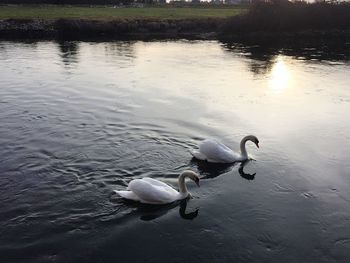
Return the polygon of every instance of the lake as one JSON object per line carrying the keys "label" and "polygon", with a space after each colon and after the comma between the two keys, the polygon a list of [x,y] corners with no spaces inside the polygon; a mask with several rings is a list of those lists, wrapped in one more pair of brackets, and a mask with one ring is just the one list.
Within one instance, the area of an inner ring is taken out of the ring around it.
{"label": "lake", "polygon": [[[349,42],[346,48],[308,46],[304,48],[248,46],[210,41],[183,41],[57,42],[53,41],[25,42],[0,41],[0,262],[336,262],[350,262],[350,120],[350,63]],[[165,206],[147,206],[123,201],[112,191],[124,189],[130,180],[147,176],[164,181],[177,187],[177,175],[187,168],[201,175],[200,189],[190,180],[187,185],[194,198]],[[213,165],[193,160],[189,151],[205,138],[217,138],[233,149],[238,151],[240,139],[249,134],[255,134],[260,139],[260,149],[248,142],[247,149],[253,160],[243,164]]]}

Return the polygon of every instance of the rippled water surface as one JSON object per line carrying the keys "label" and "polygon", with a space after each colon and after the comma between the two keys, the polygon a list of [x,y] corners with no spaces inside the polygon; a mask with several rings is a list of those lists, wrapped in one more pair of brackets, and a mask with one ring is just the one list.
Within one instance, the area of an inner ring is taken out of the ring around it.
{"label": "rippled water surface", "polygon": [[[0,49],[0,262],[319,262],[350,262],[350,120],[350,63],[349,54],[340,50],[307,48],[302,50],[280,49],[271,50],[210,42],[111,42],[107,43],[79,42],[1,42]],[[188,168],[199,172],[202,178],[200,189],[187,182],[194,199],[159,207],[142,206],[124,202],[113,193],[113,189],[124,189],[131,179],[149,176],[176,185],[178,173]],[[247,134],[257,134],[261,145],[258,151],[253,144],[248,144],[248,151],[255,160],[242,165],[215,166],[193,161],[188,151],[205,138],[214,136],[238,151],[240,139]]]}

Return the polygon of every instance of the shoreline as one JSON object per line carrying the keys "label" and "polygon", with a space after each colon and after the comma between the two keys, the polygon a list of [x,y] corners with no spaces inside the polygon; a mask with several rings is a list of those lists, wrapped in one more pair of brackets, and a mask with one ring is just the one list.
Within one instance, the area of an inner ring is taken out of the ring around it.
{"label": "shoreline", "polygon": [[260,31],[246,32],[238,32],[233,35],[227,35],[221,30],[227,21],[225,18],[193,18],[191,19],[123,19],[103,21],[99,20],[71,19],[58,19],[54,20],[36,19],[6,19],[0,20],[0,39],[40,39],[45,40],[49,39],[70,40],[123,40],[178,39],[201,40],[218,40],[226,42],[234,41],[239,42],[268,42],[272,40],[277,41],[289,42],[309,40],[323,40],[327,41],[332,40],[346,41],[350,40],[350,30],[346,29],[340,30],[335,29],[329,30],[306,30],[279,32]]}
{"label": "shoreline", "polygon": [[182,38],[210,40],[217,39],[219,28],[225,20],[221,18],[208,18],[202,19],[196,18],[194,19],[166,19],[162,20],[152,19],[123,19],[103,21],[99,20],[71,19],[44,20],[42,19],[6,19],[0,20],[0,39],[8,38],[21,39],[26,39],[30,38],[37,39],[71,39],[75,40],[84,39],[109,39],[113,40],[124,39],[160,39],[169,38],[178,39]]}

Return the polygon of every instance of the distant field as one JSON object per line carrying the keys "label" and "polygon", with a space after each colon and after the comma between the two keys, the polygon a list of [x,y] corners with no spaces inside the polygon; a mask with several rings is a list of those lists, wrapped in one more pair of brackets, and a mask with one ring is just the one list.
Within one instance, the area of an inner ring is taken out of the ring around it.
{"label": "distant field", "polygon": [[197,7],[199,8],[191,7],[176,8],[170,7],[155,7],[133,8],[92,7],[59,6],[47,5],[43,6],[37,5],[39,6],[0,6],[0,19],[19,18],[24,18],[57,19],[61,18],[84,19],[90,19],[109,20],[121,18],[134,19],[140,18],[147,19],[172,19],[195,18],[223,18],[237,15],[247,10],[240,6],[235,7],[221,8],[215,7],[209,8]]}

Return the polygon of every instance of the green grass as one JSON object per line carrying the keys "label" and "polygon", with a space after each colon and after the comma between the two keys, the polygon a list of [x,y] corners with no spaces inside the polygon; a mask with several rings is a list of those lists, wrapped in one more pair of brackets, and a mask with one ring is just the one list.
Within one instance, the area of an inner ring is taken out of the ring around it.
{"label": "green grass", "polygon": [[17,19],[23,18],[30,19],[46,19],[50,20],[62,18],[71,19],[96,19],[101,20],[124,19],[173,19],[196,18],[224,18],[236,15],[246,11],[246,9],[242,7],[219,8],[215,7],[210,8],[206,7],[185,7],[181,8],[167,7],[155,7],[133,8],[127,8],[95,7],[58,6],[49,5],[39,6],[0,6],[0,19],[8,19],[12,18]]}

